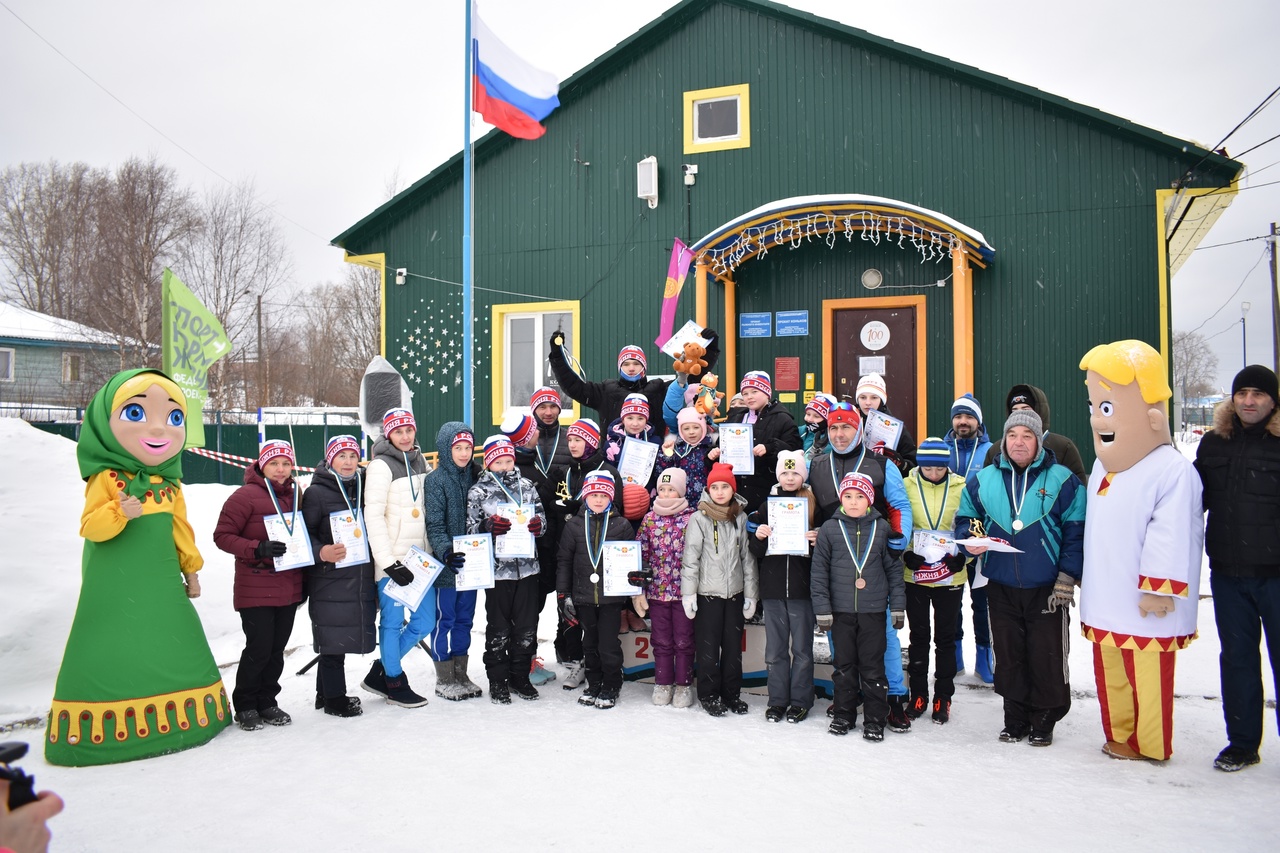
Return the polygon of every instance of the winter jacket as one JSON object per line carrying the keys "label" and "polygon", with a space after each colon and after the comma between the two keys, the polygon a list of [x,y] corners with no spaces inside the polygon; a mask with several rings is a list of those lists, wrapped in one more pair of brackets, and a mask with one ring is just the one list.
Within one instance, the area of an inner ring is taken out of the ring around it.
{"label": "winter jacket", "polygon": [[[452,549],[452,538],[467,534],[467,500],[469,490],[477,481],[482,471],[475,461],[460,469],[451,459],[451,443],[460,431],[471,431],[468,425],[455,421],[443,423],[436,437],[438,459],[437,468],[428,474],[424,482],[425,531],[431,552],[441,558]],[[434,584],[438,588],[453,588],[456,584],[456,574],[446,569],[442,571]]]}
{"label": "winter jacket", "polygon": [[[276,572],[272,558],[260,559],[253,554],[259,543],[268,539],[263,517],[277,513],[267,488],[274,491],[280,511],[287,521],[295,508],[294,501],[296,482],[292,477],[280,486],[266,480],[256,462],[245,470],[244,485],[231,494],[223,506],[213,536],[216,546],[235,557],[235,575],[233,589],[233,606],[238,611],[249,607],[294,605],[302,601],[304,570],[291,570]],[[304,524],[302,512],[297,512],[296,523]]]}
{"label": "winter jacket", "polygon": [[310,484],[301,499],[303,517],[309,532],[317,564],[306,570],[305,581],[310,616],[313,626],[313,645],[316,652],[322,654],[366,654],[374,650],[376,639],[375,627],[377,594],[372,561],[339,568],[333,562],[320,559],[321,548],[333,544],[331,513],[360,509],[363,502],[363,488],[359,485],[366,473],[359,469],[350,483],[341,484],[336,474],[323,463],[318,463]]}
{"label": "winter jacket", "polygon": [[[560,347],[552,346],[547,357],[562,391],[576,401],[597,411],[599,424],[608,424],[620,417],[622,404],[628,394],[639,393],[647,397],[650,414],[661,412],[670,381],[660,379],[649,379],[643,374],[634,381],[627,381],[620,378],[597,382],[583,380],[568,366]],[[713,370],[720,354],[720,343],[717,335],[712,335],[704,358],[708,363],[706,370]],[[661,433],[661,426],[655,429]]]}
{"label": "winter jacket", "polygon": [[[1087,483],[1087,474],[1077,446],[1066,436],[1050,432],[1050,406],[1046,395],[1039,387],[1021,384],[1012,387],[1006,396],[1005,417],[1012,412],[1012,401],[1015,396],[1026,396],[1032,408],[1040,417],[1044,431],[1041,437],[1041,446],[1053,453],[1059,464],[1064,465],[1083,483]],[[1001,441],[995,441],[986,453],[984,467],[996,464],[1001,451]]]}
{"label": "winter jacket", "polygon": [[[761,599],[768,600],[799,599],[806,600],[811,597],[810,577],[811,569],[811,555],[767,555],[768,541],[748,533],[748,546],[759,567]],[[767,502],[751,513],[749,519],[753,524],[768,524]],[[770,489],[770,496],[792,496],[797,493],[784,492],[779,484]],[[811,497],[810,521],[815,520],[817,509]]]}
{"label": "winter jacket", "polygon": [[[603,556],[597,566],[592,565],[587,542],[587,524],[591,524],[592,542],[596,541],[600,525],[607,519],[605,541],[633,541],[634,529],[628,520],[612,512],[597,514],[585,511],[569,519],[562,532],[559,548],[556,593],[569,596],[575,604],[624,604],[628,596],[604,596]],[[593,574],[597,576],[597,581],[590,580]]]}
{"label": "winter jacket", "polygon": [[[916,466],[917,448],[916,442],[905,422],[895,450],[883,449],[883,456],[893,462],[898,469],[900,473],[904,475]],[[895,417],[885,402],[881,401],[878,411]]]}
{"label": "winter jacket", "polygon": [[653,577],[645,586],[645,597],[650,600],[664,602],[681,600],[681,578],[683,554],[685,546],[685,533],[689,520],[696,510],[691,504],[687,509],[670,516],[662,516],[651,510],[642,520],[636,537],[641,547],[642,566],[653,571]]}
{"label": "winter jacket", "polygon": [[536,551],[540,567],[539,591],[544,594],[555,592],[558,547],[561,523],[551,508],[557,499],[556,489],[562,478],[564,469],[574,461],[567,443],[567,427],[557,425],[547,426],[538,421],[539,439],[534,449],[516,448],[517,467],[522,475],[533,484],[549,517],[549,527],[536,541]]}
{"label": "winter jacket", "polygon": [[1246,428],[1237,416],[1232,399],[1226,399],[1215,409],[1213,429],[1201,438],[1194,463],[1202,481],[1204,509],[1208,512],[1205,545],[1211,571],[1229,577],[1280,578],[1280,408],[1267,421]]}
{"label": "winter jacket", "polygon": [[715,441],[709,435],[697,445],[691,446],[682,439],[677,439],[670,456],[660,450],[654,469],[659,473],[675,466],[686,473],[686,496],[691,506],[696,507],[700,501],[706,486],[706,480],[713,463],[707,459],[707,455],[715,446]]}
{"label": "winter jacket", "polygon": [[816,458],[829,451],[829,440],[826,422],[815,425],[802,422],[798,426],[802,439],[806,460],[810,465]]}
{"label": "winter jacket", "polygon": [[387,438],[381,438],[374,444],[365,480],[366,511],[365,520],[375,567],[375,580],[385,577],[384,569],[403,558],[413,545],[431,551],[426,539],[423,506],[423,489],[427,468],[425,459],[417,445],[406,453],[395,448]]}
{"label": "winter jacket", "polygon": [[[803,443],[791,413],[779,402],[771,400],[757,415],[753,431],[753,440],[755,445],[764,445],[766,451],[763,456],[755,457],[754,474],[737,477],[738,493],[747,500],[747,510],[754,510],[761,504],[776,481],[777,454],[784,450],[801,450]],[[743,406],[729,410],[727,423],[744,423],[749,410]]]}
{"label": "winter jacket", "polygon": [[980,424],[978,434],[975,438],[963,439],[957,437],[954,430],[949,430],[943,438],[950,448],[949,470],[967,480],[974,478],[986,463],[987,455],[993,446],[984,423]]}
{"label": "winter jacket", "polygon": [[[814,551],[811,575],[812,599],[815,615],[830,615],[836,613],[882,613],[887,610],[905,611],[905,586],[901,560],[892,555],[888,547],[889,530],[884,518],[872,507],[865,516],[851,517],[840,511],[822,525]],[[860,557],[867,553],[861,576],[857,571],[854,557],[850,549]],[[860,576],[867,583],[859,590],[855,583]]]}
{"label": "winter jacket", "polygon": [[[985,467],[977,477],[967,483],[956,518],[955,535],[958,540],[970,538],[972,521],[980,520],[988,536],[1008,541],[1023,553],[987,551],[981,573],[992,581],[1017,588],[1031,588],[1054,585],[1060,571],[1078,580],[1082,577],[1084,523],[1086,510],[1087,490],[1075,475],[1065,467],[1057,464],[1051,451],[1042,447],[1025,472],[1019,471],[1002,454],[997,465]],[[1017,518],[1025,525],[1015,533],[1011,493],[1026,497]]]}
{"label": "winter jacket", "polygon": [[[490,520],[496,513],[500,503],[519,503],[532,511],[534,517],[538,518],[543,529],[538,536],[545,535],[547,528],[547,520],[535,487],[516,470],[500,473],[486,470],[469,490],[467,502],[467,533],[490,532]],[[519,580],[539,573],[540,566],[536,557],[499,559],[495,557],[495,581]]]}
{"label": "winter jacket", "polygon": [[[962,476],[950,471],[941,483],[932,483],[921,475],[920,468],[915,468],[905,477],[905,489],[911,505],[914,530],[935,530],[953,536],[956,515],[967,483]],[[967,582],[966,557],[963,551],[947,559],[935,562],[925,562],[910,546],[904,555],[904,578],[906,582],[932,586],[946,586],[963,585]]]}
{"label": "winter jacket", "polygon": [[890,547],[899,551],[904,550],[909,543],[913,528],[913,515],[901,474],[897,468],[882,457],[855,445],[848,453],[840,454],[832,447],[830,452],[818,458],[809,469],[809,485],[817,500],[816,523],[820,525],[840,510],[839,484],[845,475],[857,470],[870,477],[875,488],[876,496],[873,506],[891,525]]}
{"label": "winter jacket", "polygon": [[[624,442],[627,437],[645,441],[660,446],[663,442],[663,436],[660,431],[652,426],[646,426],[638,436],[629,436],[622,425],[621,418],[609,424],[604,437],[605,453],[605,459],[615,467],[620,464]],[[652,488],[655,482],[658,469],[656,461],[648,482],[644,484],[647,489]]]}
{"label": "winter jacket", "polygon": [[557,469],[555,488],[556,501],[547,509],[557,518],[553,527],[553,533],[558,539],[565,523],[579,511],[581,505],[580,494],[587,474],[596,470],[605,470],[613,476],[616,490],[620,490],[622,481],[620,475],[614,466],[605,461],[602,449],[597,449],[596,453],[582,459],[572,459],[568,467],[564,469]]}
{"label": "winter jacket", "polygon": [[710,493],[705,493],[697,511],[691,516],[686,527],[681,579],[682,596],[697,595],[712,597],[729,598],[742,592],[746,598],[759,600],[759,590],[757,564],[747,545],[745,502],[741,495],[735,495],[741,510],[732,521],[716,522],[705,512],[704,507],[711,503]]}
{"label": "winter jacket", "polygon": [[[668,386],[662,412],[663,420],[669,434],[679,437],[678,415],[681,409],[693,406],[696,398],[696,383],[682,385],[677,381],[672,381]],[[714,441],[718,432],[717,424],[712,418],[703,416],[707,429],[707,436]]]}

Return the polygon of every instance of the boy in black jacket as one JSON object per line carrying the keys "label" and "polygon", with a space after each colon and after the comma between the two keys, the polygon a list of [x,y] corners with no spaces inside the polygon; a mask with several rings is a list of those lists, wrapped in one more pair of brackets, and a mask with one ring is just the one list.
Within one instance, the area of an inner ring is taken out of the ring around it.
{"label": "boy in black jacket", "polygon": [[738,478],[739,492],[745,499],[747,512],[753,511],[761,505],[775,482],[775,472],[778,452],[785,450],[802,450],[803,442],[792,415],[782,404],[772,400],[771,376],[763,371],[748,371],[739,385],[744,407],[733,408],[728,412],[727,422],[753,424],[755,467],[753,473]]}

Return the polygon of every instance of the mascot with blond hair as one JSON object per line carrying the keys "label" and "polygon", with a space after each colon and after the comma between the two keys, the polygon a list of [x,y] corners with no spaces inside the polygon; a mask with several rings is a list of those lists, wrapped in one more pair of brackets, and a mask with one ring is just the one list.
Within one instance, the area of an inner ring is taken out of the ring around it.
{"label": "mascot with blond hair", "polygon": [[1145,342],[1129,340],[1094,347],[1079,363],[1086,376],[1096,460],[1089,478],[1081,598],[1081,620],[1084,636],[1093,643],[1095,675],[1106,742],[1103,752],[1116,759],[1164,761],[1172,755],[1175,653],[1195,639],[1203,534],[1201,483],[1192,465],[1172,444],[1166,402],[1171,396],[1163,357]]}

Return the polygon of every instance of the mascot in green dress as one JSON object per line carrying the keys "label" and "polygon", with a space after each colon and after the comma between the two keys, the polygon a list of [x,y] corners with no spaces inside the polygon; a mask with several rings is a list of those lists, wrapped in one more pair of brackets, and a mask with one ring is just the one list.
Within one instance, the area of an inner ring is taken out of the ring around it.
{"label": "mascot in green dress", "polygon": [[206,743],[231,722],[227,696],[198,615],[190,600],[201,594],[197,574],[204,562],[196,547],[181,489],[181,458],[186,436],[186,399],[176,384],[162,372],[147,369],[119,372],[94,396],[86,412],[77,449],[80,473],[87,485],[80,531],[84,539],[81,592],[56,685],[45,743],[46,760],[55,765],[88,766],[122,762],[179,751]]}

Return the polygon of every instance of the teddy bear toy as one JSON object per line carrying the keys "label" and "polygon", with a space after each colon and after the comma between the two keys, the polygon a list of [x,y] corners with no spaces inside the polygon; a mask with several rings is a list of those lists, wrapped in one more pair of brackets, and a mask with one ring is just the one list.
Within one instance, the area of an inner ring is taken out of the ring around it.
{"label": "teddy bear toy", "polygon": [[708,363],[703,357],[706,353],[706,349],[695,342],[684,343],[682,355],[674,361],[673,365],[675,372],[696,376],[700,375],[703,369],[707,367]]}

